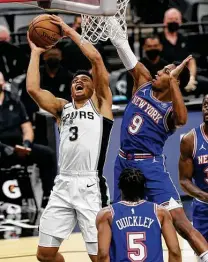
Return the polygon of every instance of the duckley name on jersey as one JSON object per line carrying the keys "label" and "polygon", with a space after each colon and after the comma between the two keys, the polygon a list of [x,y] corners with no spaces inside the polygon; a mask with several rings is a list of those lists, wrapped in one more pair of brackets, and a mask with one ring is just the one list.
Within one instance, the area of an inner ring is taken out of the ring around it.
{"label": "duckley name on jersey", "polygon": [[140,97],[136,95],[135,95],[132,101],[132,103],[141,109],[146,113],[147,113],[147,115],[151,117],[156,124],[158,124],[160,119],[162,119],[163,118],[161,114],[150,104],[146,101]]}
{"label": "duckley name on jersey", "polygon": [[78,111],[73,111],[63,116],[61,119],[62,124],[65,125],[68,121],[70,124],[70,120],[73,120],[78,118],[82,120],[83,119],[95,120],[94,119],[94,112]]}
{"label": "duckley name on jersey", "polygon": [[154,221],[154,219],[148,217],[136,216],[127,216],[129,217],[124,217],[116,221],[117,226],[119,229],[120,230],[124,229],[128,227],[141,227],[150,228],[152,224]]}

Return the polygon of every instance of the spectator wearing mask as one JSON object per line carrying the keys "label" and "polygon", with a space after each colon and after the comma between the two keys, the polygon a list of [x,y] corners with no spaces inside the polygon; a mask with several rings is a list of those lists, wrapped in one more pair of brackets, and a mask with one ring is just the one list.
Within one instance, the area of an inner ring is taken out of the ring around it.
{"label": "spectator wearing mask", "polygon": [[22,50],[18,47],[10,43],[11,39],[10,34],[10,32],[7,27],[0,25],[0,70],[3,74],[6,80],[6,81],[10,81],[17,76],[22,74],[27,71],[26,70],[28,66],[28,58]]}
{"label": "spectator wearing mask", "polygon": [[[187,46],[186,40],[178,31],[182,23],[182,15],[180,11],[174,8],[173,8],[166,10],[164,17],[164,22],[163,22],[165,27],[164,32],[161,37],[161,41],[163,46],[162,57],[170,63],[171,63],[176,60],[181,62],[182,61],[189,55],[189,53],[186,46]],[[190,77],[188,85],[185,87],[185,91],[188,92],[194,91],[196,88],[197,83],[196,79],[197,67],[195,59],[191,59],[188,65],[188,67],[190,71]]]}
{"label": "spectator wearing mask", "polygon": [[162,58],[161,59],[161,54],[163,47],[158,36],[154,35],[153,36],[149,36],[145,39],[144,43],[143,48],[145,55],[145,57],[141,59],[141,61],[150,72],[152,77],[154,78],[158,71],[165,67],[165,66],[169,63]]}
{"label": "spectator wearing mask", "polygon": [[[161,58],[161,54],[163,47],[160,41],[160,38],[156,35],[152,35],[147,37],[146,38],[144,41],[143,49],[145,57],[140,60],[140,62],[144,64],[146,68],[150,71],[152,77],[155,78],[155,75],[157,75],[157,72],[163,68],[167,65],[168,65],[168,62]],[[133,80],[132,76],[128,73],[127,74],[127,95],[128,101],[132,96]]]}
{"label": "spectator wearing mask", "polygon": [[55,177],[57,173],[56,155],[54,151],[49,147],[33,143],[34,139],[34,135],[33,128],[30,121],[25,109],[24,105],[15,96],[15,98],[8,92],[4,90],[5,82],[4,77],[2,73],[0,73],[0,142],[0,156],[1,166],[6,167],[18,164],[26,165],[30,165],[35,163],[38,165],[40,172],[40,176],[42,183],[43,194],[42,203],[42,208],[44,208],[48,202],[49,196],[53,186]]}
{"label": "spectator wearing mask", "polygon": [[44,65],[40,66],[41,84],[41,88],[50,91],[54,96],[66,99],[66,100],[71,101],[71,97],[70,90],[71,82],[73,77],[72,73],[65,68],[61,65],[62,58],[62,54],[61,50],[55,47],[43,53],[43,57]]}
{"label": "spectator wearing mask", "polygon": [[[65,99],[71,101],[70,89],[72,78],[73,77],[71,72],[61,65],[62,57],[62,53],[60,49],[56,47],[54,47],[43,54],[43,64],[40,68],[40,82],[41,88],[50,91],[54,96]],[[19,87],[22,90],[21,99],[24,104],[29,115],[30,119],[33,119],[33,114],[39,110],[37,105],[31,98],[28,94],[26,90],[25,76]],[[20,78],[13,80],[18,82]]]}

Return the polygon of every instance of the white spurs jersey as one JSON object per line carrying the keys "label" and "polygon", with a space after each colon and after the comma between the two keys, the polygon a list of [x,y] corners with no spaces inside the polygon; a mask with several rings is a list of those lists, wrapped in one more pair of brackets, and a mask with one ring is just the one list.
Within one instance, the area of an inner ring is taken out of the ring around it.
{"label": "white spurs jersey", "polygon": [[92,100],[88,100],[80,109],[76,109],[73,103],[69,103],[64,106],[62,113],[60,125],[59,129],[60,131],[59,165],[60,173],[66,173],[70,170],[83,171],[100,171],[102,172],[104,164],[109,141],[111,131],[113,123],[113,121],[105,118],[97,112],[93,104]]}

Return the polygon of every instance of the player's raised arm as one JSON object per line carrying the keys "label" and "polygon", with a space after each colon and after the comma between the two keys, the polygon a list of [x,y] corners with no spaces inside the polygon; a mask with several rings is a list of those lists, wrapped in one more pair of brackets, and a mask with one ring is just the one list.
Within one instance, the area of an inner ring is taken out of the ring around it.
{"label": "player's raised arm", "polygon": [[114,29],[119,32],[119,34],[116,34],[116,37],[111,39],[112,44],[114,45],[117,50],[118,54],[126,69],[130,72],[134,79],[134,84],[133,93],[141,86],[146,83],[152,80],[150,73],[144,65],[138,61],[136,57],[132,51],[129,44],[128,39],[126,39],[125,34],[123,30],[120,25],[114,17],[113,17],[109,20]]}
{"label": "player's raised arm", "polygon": [[173,70],[170,73],[170,88],[171,98],[173,106],[173,113],[171,119],[173,122],[173,126],[178,127],[180,127],[186,124],[188,116],[187,113],[187,109],[184,102],[183,97],[180,90],[179,86],[180,80],[180,75],[187,65],[188,63],[192,58],[191,54],[190,56],[185,59],[182,63]]}
{"label": "player's raised arm", "polygon": [[170,213],[166,209],[162,207],[158,207],[157,212],[158,217],[160,221],[161,225],[162,234],[163,236],[168,249],[168,254],[169,258],[168,261],[171,262],[182,262],[181,249],[180,251],[179,242],[177,236],[176,231],[173,225],[172,220]]}
{"label": "player's raised arm", "polygon": [[40,86],[40,72],[39,70],[40,56],[45,50],[41,48],[36,47],[34,43],[29,39],[29,34],[28,37],[28,41],[31,49],[31,53],[29,66],[27,72],[26,85],[27,91],[36,103],[43,109],[51,113],[52,114],[57,118],[59,118],[64,105],[69,102],[63,99],[56,98],[53,94],[46,90],[41,89]]}
{"label": "player's raised arm", "polygon": [[77,33],[74,29],[70,27],[66,24],[64,22],[60,17],[53,15],[51,17],[53,23],[55,23],[61,26],[64,34],[64,36],[69,37],[73,40],[87,58],[88,58],[92,65],[92,71],[93,81],[96,93],[96,96],[100,99],[104,99],[111,107],[112,105],[112,94],[109,85],[109,74],[107,71],[102,58],[100,54],[96,48],[89,42],[85,40],[82,43],[80,34]]}
{"label": "player's raised arm", "polygon": [[110,248],[111,239],[112,235],[110,223],[110,219],[112,219],[111,212],[108,206],[99,212],[96,219],[96,224],[98,232],[98,262],[110,262],[110,258],[109,254]]}
{"label": "player's raised arm", "polygon": [[193,176],[193,161],[194,141],[194,135],[192,131],[186,135],[182,138],[180,146],[180,150],[179,169],[179,174],[180,184],[183,190],[189,195],[202,201],[208,203],[208,193],[207,193],[203,191],[195,185],[194,184],[192,180]]}

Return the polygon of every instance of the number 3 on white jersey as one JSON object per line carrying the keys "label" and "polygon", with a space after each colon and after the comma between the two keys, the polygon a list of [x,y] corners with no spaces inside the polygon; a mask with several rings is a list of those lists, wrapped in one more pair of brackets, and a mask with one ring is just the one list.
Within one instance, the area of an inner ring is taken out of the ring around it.
{"label": "number 3 on white jersey", "polygon": [[128,258],[133,262],[143,262],[147,257],[147,251],[146,246],[141,242],[146,240],[146,236],[145,232],[130,232],[132,233],[127,233],[127,242],[128,254]]}
{"label": "number 3 on white jersey", "polygon": [[143,123],[143,118],[138,114],[137,114],[132,118],[131,123],[128,128],[129,133],[133,135],[137,134],[139,131]]}

